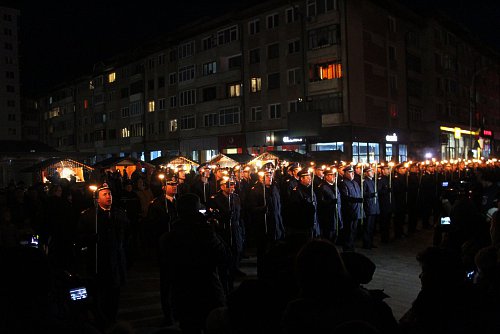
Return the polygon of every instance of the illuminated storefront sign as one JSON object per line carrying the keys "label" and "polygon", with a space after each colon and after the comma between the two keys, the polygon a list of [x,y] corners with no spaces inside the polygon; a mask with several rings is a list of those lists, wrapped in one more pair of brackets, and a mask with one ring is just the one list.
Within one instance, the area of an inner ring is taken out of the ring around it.
{"label": "illuminated storefront sign", "polygon": [[286,143],[292,143],[303,142],[303,138],[293,138],[286,136],[284,137],[283,138],[283,142]]}
{"label": "illuminated storefront sign", "polygon": [[478,132],[466,130],[462,129],[458,127],[453,127],[455,128],[442,126],[441,125],[440,130],[454,133],[455,138],[457,139],[461,138],[461,135],[477,135],[478,133]]}
{"label": "illuminated storefront sign", "polygon": [[397,137],[396,133],[391,134],[393,135],[386,135],[386,141],[389,142],[396,142],[398,141],[398,137]]}

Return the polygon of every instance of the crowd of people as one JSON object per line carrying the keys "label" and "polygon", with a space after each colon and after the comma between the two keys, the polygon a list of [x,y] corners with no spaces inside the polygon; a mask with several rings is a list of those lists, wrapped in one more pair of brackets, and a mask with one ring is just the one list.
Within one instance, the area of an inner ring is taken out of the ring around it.
{"label": "crowd of people", "polygon": [[[124,329],[116,326],[121,287],[125,284],[127,270],[145,255],[157,259],[160,276],[160,299],[166,327],[188,333],[424,333],[499,332],[500,325],[495,316],[500,310],[500,234],[497,221],[500,166],[493,164],[476,166],[424,163],[320,166],[291,163],[286,166],[267,163],[258,170],[247,165],[229,169],[203,164],[195,171],[159,168],[147,174],[137,170],[129,176],[119,170],[102,173],[97,188],[90,191],[87,185],[60,178],[50,184],[25,185],[12,183],[0,193],[0,256],[5,268],[12,268],[0,280],[2,311],[1,332],[34,332],[44,328],[54,332],[99,332]],[[399,322],[395,320],[384,293],[363,288],[376,270],[372,261],[356,251],[357,246],[369,250],[378,247],[375,240],[385,243],[412,237],[420,229],[434,229],[433,245],[419,253],[417,258],[422,268],[422,289],[411,308]],[[240,265],[242,258],[253,255],[257,257],[257,279],[246,279]],[[80,294],[72,300],[68,291]],[[235,278],[243,282],[235,289]]]}

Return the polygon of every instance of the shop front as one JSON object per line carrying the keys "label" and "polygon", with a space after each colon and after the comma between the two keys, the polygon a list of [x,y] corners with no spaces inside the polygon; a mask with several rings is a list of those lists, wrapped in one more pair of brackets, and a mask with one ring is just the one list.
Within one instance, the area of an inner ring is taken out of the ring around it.
{"label": "shop front", "polygon": [[467,159],[478,158],[479,156],[477,149],[478,145],[476,136],[478,135],[478,132],[468,130],[457,127],[440,126],[440,132],[441,160],[459,159],[457,158]]}
{"label": "shop front", "polygon": [[317,138],[315,142],[311,144],[311,151],[319,151],[338,150],[342,152],[342,159],[346,161],[359,162],[367,163],[389,161],[400,162],[408,160],[408,147],[407,143],[408,139],[404,134],[398,131],[389,131],[381,129],[374,129],[359,127],[335,127],[323,132],[321,136]]}

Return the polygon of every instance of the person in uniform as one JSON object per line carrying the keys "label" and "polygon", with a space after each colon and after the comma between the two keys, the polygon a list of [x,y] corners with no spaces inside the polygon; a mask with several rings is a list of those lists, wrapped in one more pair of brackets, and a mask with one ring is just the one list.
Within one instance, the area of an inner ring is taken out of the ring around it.
{"label": "person in uniform", "polygon": [[404,232],[404,225],[406,216],[407,206],[407,189],[406,172],[407,170],[405,164],[398,164],[396,167],[396,172],[394,176],[393,184],[394,216],[394,234],[395,238],[399,238],[406,237],[406,234]]}
{"label": "person in uniform", "polygon": [[81,275],[89,277],[89,294],[93,297],[98,315],[102,317],[98,320],[102,328],[115,322],[119,306],[120,290],[126,279],[126,249],[128,242],[129,221],[125,211],[113,204],[113,198],[110,187],[104,182],[94,193],[96,206],[82,212],[78,225],[78,243],[85,252],[84,257],[84,271]]}
{"label": "person in uniform", "polygon": [[290,218],[290,196],[293,189],[298,185],[299,181],[298,173],[301,169],[298,163],[292,163],[287,170],[287,175],[283,179],[280,185],[280,196],[282,204],[282,216],[285,226]]}
{"label": "person in uniform", "polygon": [[324,169],[320,166],[316,165],[314,168],[313,186],[315,189],[319,187],[322,182],[324,178]]}
{"label": "person in uniform", "polygon": [[413,163],[409,165],[409,172],[407,176],[407,201],[408,223],[408,235],[411,235],[416,232],[416,228],[418,221],[419,216],[420,200],[420,189],[421,175],[417,164]]}
{"label": "person in uniform", "polygon": [[353,166],[349,165],[343,168],[344,174],[343,182],[339,184],[342,204],[342,214],[343,226],[341,242],[344,251],[354,251],[355,247],[355,241],[357,233],[357,227],[358,221],[362,216],[362,206],[363,200],[361,190],[359,184],[354,179],[354,171]]}
{"label": "person in uniform", "polygon": [[287,231],[287,236],[294,236],[304,241],[321,236],[317,215],[317,202],[315,194],[312,187],[312,179],[307,169],[303,169],[298,172],[299,182],[297,186],[291,192],[289,204],[290,216],[288,222],[286,222],[285,227]]}
{"label": "person in uniform", "polygon": [[257,252],[257,272],[259,276],[262,275],[263,266],[265,255],[270,246],[276,241],[284,239],[285,233],[281,215],[281,205],[279,191],[276,185],[273,181],[273,170],[268,168],[263,168],[259,174],[259,178],[258,182],[254,183],[249,190],[247,207],[251,217],[253,238],[256,242]]}
{"label": "person in uniform", "polygon": [[434,204],[436,200],[436,184],[435,167],[432,163],[428,165],[426,165],[421,178],[421,184],[420,189],[422,220],[422,226],[424,229],[428,229],[432,227],[431,217],[433,210]]}
{"label": "person in uniform", "polygon": [[392,187],[390,177],[391,170],[389,166],[386,165],[381,167],[381,173],[377,185],[380,212],[379,219],[379,223],[381,238],[381,242],[385,243],[389,242],[390,238],[390,226],[392,215],[392,203],[393,199],[392,192]]}
{"label": "person in uniform", "polygon": [[366,175],[363,182],[363,196],[364,204],[363,208],[364,212],[366,218],[363,225],[363,248],[368,249],[376,248],[376,245],[374,245],[373,241],[375,226],[376,219],[380,212],[379,205],[377,188],[375,184],[374,171],[372,167],[368,167],[365,171]]}
{"label": "person in uniform", "polygon": [[[177,184],[173,181],[167,181],[165,187],[158,189],[153,189],[154,193],[156,196],[150,204],[148,212],[147,220],[149,227],[149,236],[150,246],[160,265],[160,241],[164,236],[164,235],[172,230],[173,221],[176,219],[177,215],[176,202]],[[170,304],[168,288],[161,284],[160,285],[160,298],[162,309],[166,323],[171,323],[172,313]],[[162,274],[160,272],[160,278],[162,282],[167,282],[161,278]]]}
{"label": "person in uniform", "polygon": [[333,166],[328,168],[324,172],[324,176],[323,180],[315,190],[318,201],[318,219],[322,237],[335,243],[339,233],[342,228],[342,219],[340,193],[336,177],[337,170]]}
{"label": "person in uniform", "polygon": [[207,164],[203,164],[199,166],[197,171],[198,173],[194,178],[193,183],[191,187],[191,191],[195,194],[199,196],[201,203],[202,207],[205,208],[207,201],[211,196],[215,194],[212,190],[209,184],[209,180],[211,173],[210,168]]}
{"label": "person in uniform", "polygon": [[217,230],[224,240],[230,247],[233,257],[232,263],[230,268],[221,269],[226,276],[221,277],[225,287],[226,292],[230,292],[233,287],[233,278],[237,275],[246,275],[238,269],[243,249],[243,231],[240,218],[241,210],[241,206],[240,197],[234,193],[235,183],[227,177],[220,179],[220,190],[209,198],[207,205],[207,213],[216,218],[218,222],[218,226]]}

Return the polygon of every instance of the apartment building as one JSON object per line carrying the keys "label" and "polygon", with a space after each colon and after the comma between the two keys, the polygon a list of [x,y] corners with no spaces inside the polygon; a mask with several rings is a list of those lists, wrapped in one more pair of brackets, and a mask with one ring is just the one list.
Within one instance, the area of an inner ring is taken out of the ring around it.
{"label": "apartment building", "polygon": [[11,8],[0,7],[0,140],[21,140],[20,89],[19,74],[18,39],[18,29],[19,11]]}
{"label": "apartment building", "polygon": [[[466,157],[481,137],[486,140],[477,154],[488,155],[494,151],[494,139],[499,123],[499,77],[495,54],[481,47],[462,30],[443,19],[423,16],[388,0],[319,0],[287,1],[276,0],[264,3],[205,22],[194,22],[143,48],[141,54],[134,53],[98,65],[88,77],[76,78],[74,82],[57,88],[38,102],[39,111],[44,115],[41,130],[43,141],[61,150],[85,152],[97,160],[113,155],[128,154],[148,160],[160,155],[181,153],[197,160],[206,161],[219,152],[232,153],[257,153],[267,150],[341,150],[345,160],[370,161],[422,159],[426,156],[449,158]],[[472,90],[477,98],[469,104]],[[467,128],[473,141],[467,141]]]}

